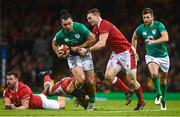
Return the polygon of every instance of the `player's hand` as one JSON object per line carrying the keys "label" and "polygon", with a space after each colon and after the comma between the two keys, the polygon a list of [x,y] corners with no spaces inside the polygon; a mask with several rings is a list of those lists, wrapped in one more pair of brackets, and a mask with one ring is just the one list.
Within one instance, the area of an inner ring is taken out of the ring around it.
{"label": "player's hand", "polygon": [[86,55],[87,51],[87,49],[85,48],[79,48],[79,51],[78,51],[81,56],[82,56]]}
{"label": "player's hand", "polygon": [[146,39],[145,42],[146,43],[151,44],[155,44],[155,41],[150,39]]}
{"label": "player's hand", "polygon": [[16,106],[13,104],[11,104],[9,105],[10,109],[16,109]]}
{"label": "player's hand", "polygon": [[65,58],[70,54],[70,50],[67,50],[66,53],[62,54],[62,57]]}
{"label": "player's hand", "polygon": [[5,109],[11,109],[9,104],[7,105],[5,105]]}
{"label": "player's hand", "polygon": [[62,58],[65,53],[62,51],[58,51],[57,54],[58,57],[61,58]]}
{"label": "player's hand", "polygon": [[78,46],[73,46],[75,47],[71,47],[71,51],[76,52],[78,52],[79,48]]}

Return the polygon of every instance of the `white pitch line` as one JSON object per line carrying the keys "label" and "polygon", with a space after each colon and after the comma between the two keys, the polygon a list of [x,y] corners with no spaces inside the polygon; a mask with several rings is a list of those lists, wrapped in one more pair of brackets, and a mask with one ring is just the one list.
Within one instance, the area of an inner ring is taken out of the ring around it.
{"label": "white pitch line", "polygon": [[[128,111],[124,110],[126,111],[120,110],[113,110],[115,111],[111,110],[95,110],[96,113],[96,111],[101,112],[108,113],[108,112],[112,113],[113,112],[142,112],[140,111]],[[162,110],[142,110],[143,113],[143,111],[146,112],[146,111],[149,112],[160,111]],[[91,110],[90,112],[92,112]]]}

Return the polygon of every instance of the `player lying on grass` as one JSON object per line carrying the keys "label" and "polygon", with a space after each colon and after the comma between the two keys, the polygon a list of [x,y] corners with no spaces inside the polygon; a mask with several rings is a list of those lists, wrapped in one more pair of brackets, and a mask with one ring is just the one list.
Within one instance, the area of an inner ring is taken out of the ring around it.
{"label": "player lying on grass", "polygon": [[59,104],[58,101],[54,100],[48,99],[47,98],[44,94],[38,94],[40,95],[35,94],[34,95],[29,87],[18,80],[18,75],[15,71],[11,71],[7,73],[6,81],[7,83],[7,87],[4,91],[3,95],[5,104],[5,109],[30,109],[28,108],[35,109],[57,109],[64,108],[63,105]]}
{"label": "player lying on grass", "polygon": [[[44,92],[43,90],[44,94],[45,94],[49,96],[57,95],[60,96],[72,96],[76,97],[77,100],[79,104],[85,108],[86,109],[88,105],[89,97],[87,94],[89,94],[83,89],[86,89],[86,85],[85,84],[81,90],[72,91],[75,93],[70,94],[67,92],[67,88],[70,83],[75,81],[73,77],[66,77],[62,79],[54,84],[51,81],[51,75],[52,71],[42,71],[41,73],[40,71],[40,76],[44,78]],[[103,72],[100,70],[96,70],[95,75],[96,85],[98,82],[102,82],[104,79],[105,78]],[[128,104],[130,103],[132,99],[132,95],[126,95],[126,105],[128,102]],[[98,85],[97,87],[97,91],[99,89]]]}

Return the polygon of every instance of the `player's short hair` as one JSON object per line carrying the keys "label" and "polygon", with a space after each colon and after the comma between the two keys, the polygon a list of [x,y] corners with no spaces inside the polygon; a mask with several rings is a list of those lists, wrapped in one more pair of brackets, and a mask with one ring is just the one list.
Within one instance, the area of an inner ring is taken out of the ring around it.
{"label": "player's short hair", "polygon": [[88,14],[92,13],[92,14],[101,16],[101,15],[100,11],[96,8],[94,8],[90,10],[86,13]]}
{"label": "player's short hair", "polygon": [[153,17],[154,15],[153,10],[150,8],[146,8],[142,11],[142,15],[145,15],[150,13]]}
{"label": "player's short hair", "polygon": [[63,20],[67,20],[69,18],[73,19],[72,18],[72,17],[70,13],[69,14],[68,10],[64,9],[62,9],[60,13],[61,15],[60,19],[62,22],[62,18]]}
{"label": "player's short hair", "polygon": [[17,72],[12,70],[12,71],[7,72],[7,75],[6,76],[14,75],[16,79],[17,78],[18,80],[18,73]]}

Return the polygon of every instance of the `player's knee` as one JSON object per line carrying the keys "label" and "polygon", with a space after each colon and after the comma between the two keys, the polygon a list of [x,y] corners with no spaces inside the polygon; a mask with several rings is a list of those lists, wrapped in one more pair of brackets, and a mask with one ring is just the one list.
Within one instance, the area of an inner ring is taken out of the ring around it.
{"label": "player's knee", "polygon": [[151,78],[157,78],[158,77],[158,73],[153,72],[152,74],[151,72]]}
{"label": "player's knee", "polygon": [[77,78],[76,79],[78,84],[84,84],[85,80],[85,76],[83,75],[81,75]]}
{"label": "player's knee", "polygon": [[133,90],[135,90],[139,88],[140,86],[139,82],[137,82],[137,81],[133,79],[133,80],[130,81],[130,85]]}
{"label": "player's knee", "polygon": [[114,74],[113,74],[109,72],[105,73],[105,79],[111,81],[113,81],[114,77],[115,78]]}
{"label": "player's knee", "polygon": [[91,85],[91,86],[95,84],[95,79],[93,78],[91,78],[87,80],[87,84]]}

